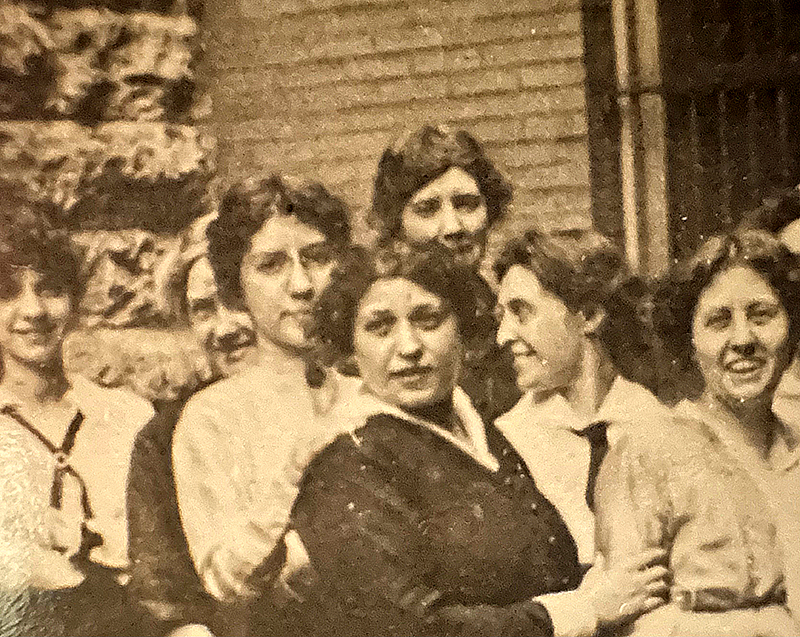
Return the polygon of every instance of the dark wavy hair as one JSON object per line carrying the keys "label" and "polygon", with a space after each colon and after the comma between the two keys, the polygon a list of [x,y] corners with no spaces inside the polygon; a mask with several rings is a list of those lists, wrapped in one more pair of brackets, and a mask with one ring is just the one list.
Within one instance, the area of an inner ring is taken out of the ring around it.
{"label": "dark wavy hair", "polygon": [[665,351],[670,357],[673,374],[686,376],[683,393],[689,396],[696,395],[704,384],[694,361],[692,338],[692,326],[697,302],[703,291],[719,273],[738,266],[750,268],[762,276],[774,289],[789,317],[790,342],[795,349],[800,333],[800,261],[774,236],[766,231],[741,228],[731,232],[714,236],[705,241],[694,255],[675,265],[660,282],[654,296],[653,322]]}
{"label": "dark wavy hair", "polygon": [[334,272],[329,285],[320,296],[315,308],[312,335],[318,346],[318,358],[326,366],[344,363],[353,353],[354,326],[360,302],[375,282],[383,279],[400,278],[413,282],[440,298],[454,315],[465,347],[474,340],[490,336],[483,333],[485,322],[478,319],[479,308],[476,293],[476,274],[472,269],[456,264],[448,250],[437,244],[417,250],[399,243],[370,252],[360,247],[351,247]]}
{"label": "dark wavy hair", "polygon": [[426,125],[398,140],[385,150],[379,162],[374,184],[373,198],[369,221],[378,231],[382,240],[399,237],[403,210],[409,200],[416,192],[451,168],[458,167],[474,178],[486,202],[489,228],[501,219],[512,198],[512,187],[489,159],[477,139],[465,130],[454,130],[442,125]]}
{"label": "dark wavy hair", "polygon": [[495,274],[500,281],[512,266],[520,265],[533,273],[543,288],[560,299],[571,312],[580,312],[589,317],[599,310],[603,311],[604,317],[596,333],[598,339],[623,375],[655,390],[658,381],[654,363],[653,338],[649,316],[649,288],[646,282],[630,274],[622,252],[607,238],[594,230],[579,229],[547,233],[531,228],[520,238],[511,240],[506,244],[494,265]]}
{"label": "dark wavy hair", "polygon": [[15,272],[20,268],[30,268],[42,276],[53,289],[67,293],[75,307],[84,291],[84,280],[79,252],[66,231],[53,226],[49,220],[49,210],[27,203],[6,201],[0,208],[0,299],[11,293]]}
{"label": "dark wavy hair", "polygon": [[220,288],[221,295],[227,302],[239,304],[241,297],[241,283],[240,276],[242,261],[249,248],[252,237],[257,233],[267,220],[275,216],[293,216],[299,221],[320,231],[329,242],[338,246],[345,246],[350,242],[351,232],[348,206],[343,200],[333,195],[320,182],[302,182],[295,184],[285,177],[276,174],[264,179],[243,181],[231,186],[222,198],[218,215],[209,225],[207,231],[209,258]]}

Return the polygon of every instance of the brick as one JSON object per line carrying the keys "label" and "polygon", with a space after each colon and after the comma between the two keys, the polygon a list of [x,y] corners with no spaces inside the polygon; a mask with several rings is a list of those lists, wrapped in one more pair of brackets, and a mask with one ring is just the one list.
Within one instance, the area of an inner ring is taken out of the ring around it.
{"label": "brick", "polygon": [[582,36],[571,35],[563,38],[541,39],[533,38],[500,44],[486,44],[478,48],[484,65],[501,66],[526,62],[544,62],[556,60],[571,60],[580,61],[583,53],[583,45]]}
{"label": "brick", "polygon": [[454,50],[417,51],[408,56],[410,66],[415,74],[422,74],[469,70],[479,68],[481,64],[481,58],[477,48],[467,48]]}
{"label": "brick", "polygon": [[509,177],[515,186],[528,189],[569,187],[584,186],[590,183],[588,163],[575,161],[570,163],[535,167],[531,168],[524,166],[520,168],[508,169]]}
{"label": "brick", "polygon": [[567,142],[517,142],[498,147],[488,143],[488,149],[493,157],[502,165],[510,169],[535,168],[546,166],[557,166],[565,164],[588,165],[588,148],[586,139]]}
{"label": "brick", "polygon": [[535,88],[553,86],[561,86],[583,84],[585,77],[585,67],[580,59],[566,62],[551,63],[527,67],[520,70],[520,75],[522,86],[528,88]]}
{"label": "brick", "polygon": [[447,77],[448,96],[462,96],[486,93],[496,91],[510,91],[521,88],[520,69],[490,69],[486,70],[475,70]]}
{"label": "brick", "polygon": [[528,138],[539,139],[544,138],[549,139],[565,137],[584,136],[588,134],[588,123],[585,109],[581,108],[570,112],[550,115],[536,115],[525,118],[523,126],[524,130],[523,137]]}

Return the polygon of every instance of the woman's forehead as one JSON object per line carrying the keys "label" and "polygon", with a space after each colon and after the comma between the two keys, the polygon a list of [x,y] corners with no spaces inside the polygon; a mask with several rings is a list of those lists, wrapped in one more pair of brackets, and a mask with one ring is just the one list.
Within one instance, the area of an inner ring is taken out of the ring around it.
{"label": "woman's forehead", "polygon": [[441,305],[444,301],[441,297],[426,289],[419,284],[406,278],[395,277],[379,279],[372,284],[363,296],[359,305],[359,312],[392,311],[406,310],[423,305]]}

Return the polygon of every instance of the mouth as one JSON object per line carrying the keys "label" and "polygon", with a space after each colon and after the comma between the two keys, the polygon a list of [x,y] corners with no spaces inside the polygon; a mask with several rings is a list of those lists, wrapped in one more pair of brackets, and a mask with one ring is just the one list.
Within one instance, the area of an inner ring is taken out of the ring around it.
{"label": "mouth", "polygon": [[48,328],[23,328],[11,330],[13,334],[29,339],[36,340],[43,339],[48,339],[53,335],[55,328],[50,327]]}
{"label": "mouth", "polygon": [[426,379],[433,373],[433,368],[429,366],[415,366],[401,369],[390,373],[390,377],[405,383],[411,383],[421,381]]}
{"label": "mouth", "polygon": [[738,375],[749,375],[757,373],[766,366],[766,360],[759,358],[738,358],[727,362],[724,366],[724,368],[727,372]]}

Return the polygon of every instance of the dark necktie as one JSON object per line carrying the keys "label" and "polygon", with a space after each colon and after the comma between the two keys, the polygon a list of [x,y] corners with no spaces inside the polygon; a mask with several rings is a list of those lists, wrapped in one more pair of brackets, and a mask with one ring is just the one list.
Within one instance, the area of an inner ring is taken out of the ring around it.
{"label": "dark necktie", "polygon": [[597,478],[601,464],[608,450],[607,430],[608,426],[608,422],[604,421],[599,421],[580,431],[576,431],[576,434],[587,439],[590,444],[590,462],[586,493],[586,501],[590,509],[594,512],[594,494]]}

